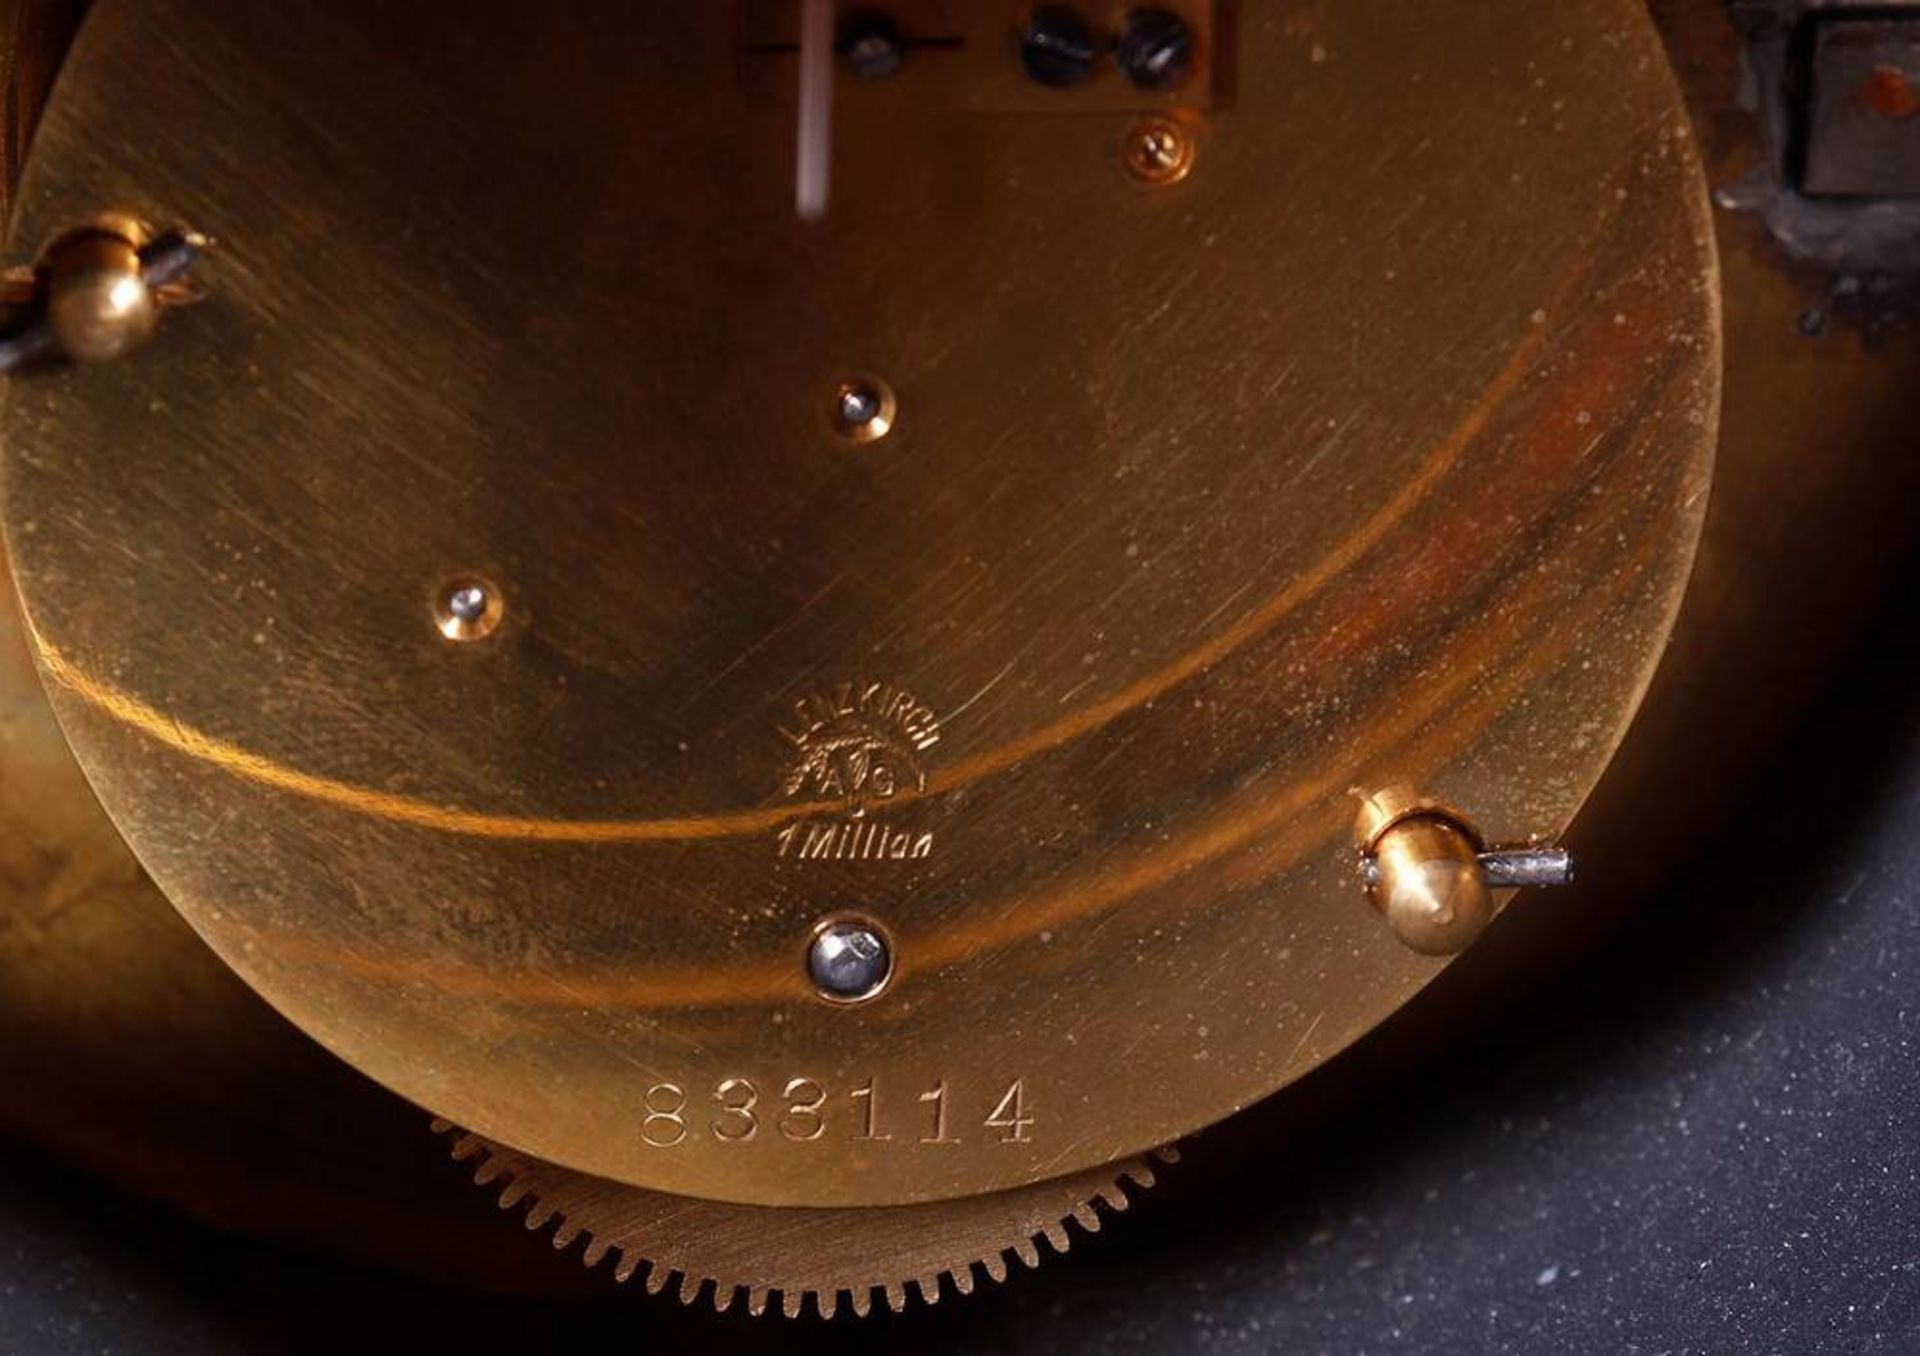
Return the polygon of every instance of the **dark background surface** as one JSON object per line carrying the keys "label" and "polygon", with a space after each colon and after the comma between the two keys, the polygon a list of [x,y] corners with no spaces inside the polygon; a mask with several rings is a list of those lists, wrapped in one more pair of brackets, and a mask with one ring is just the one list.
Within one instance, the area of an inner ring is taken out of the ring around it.
{"label": "dark background surface", "polygon": [[[1119,1352],[1920,1352],[1920,745],[1920,570],[1906,569],[1853,661],[1727,825],[1688,869],[1595,952],[1475,1011],[1415,1006],[1411,1021],[1445,1021],[1409,1074],[1362,1046],[1299,1090],[1198,1140],[1161,1190],[1067,1256],[971,1299],[834,1325],[704,1314],[607,1286],[605,1302],[563,1305],[466,1294],[220,1236],[118,1195],[16,1147],[0,1163],[0,1353],[457,1350]],[[528,1267],[576,1265],[503,1223],[503,1246],[526,1248]]]}

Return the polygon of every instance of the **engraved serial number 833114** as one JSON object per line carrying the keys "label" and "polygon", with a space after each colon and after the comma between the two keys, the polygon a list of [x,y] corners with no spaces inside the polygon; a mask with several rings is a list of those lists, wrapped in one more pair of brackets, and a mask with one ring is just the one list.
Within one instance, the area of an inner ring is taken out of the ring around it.
{"label": "engraved serial number 833114", "polygon": [[[695,1098],[681,1083],[657,1082],[646,1091],[642,1141],[655,1148],[672,1148],[704,1133],[721,1144],[745,1144],[765,1134],[794,1143],[820,1142],[841,1125],[846,1138],[856,1142],[883,1143],[896,1139],[924,1144],[959,1144],[967,1115],[952,1108],[948,1083],[943,1079],[897,1110],[883,1111],[873,1079],[843,1094],[846,1105],[836,1112],[829,1105],[837,1101],[821,1083],[808,1077],[787,1079],[777,1099],[763,1099],[760,1087],[746,1077],[724,1077],[702,1098]],[[1035,1118],[1027,1108],[1022,1080],[1014,1079],[979,1123],[990,1143],[1031,1143]]]}

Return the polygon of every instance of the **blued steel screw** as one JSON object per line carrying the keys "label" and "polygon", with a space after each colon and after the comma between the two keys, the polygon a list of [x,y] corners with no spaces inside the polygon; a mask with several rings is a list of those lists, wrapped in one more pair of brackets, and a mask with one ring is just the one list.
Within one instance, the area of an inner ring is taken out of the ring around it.
{"label": "blued steel screw", "polygon": [[839,50],[854,74],[866,80],[879,80],[893,75],[900,69],[905,57],[905,46],[898,32],[890,22],[878,16],[854,16],[843,25],[839,39]]}
{"label": "blued steel screw", "polygon": [[1040,5],[1033,9],[1020,36],[1020,58],[1027,75],[1037,83],[1054,88],[1066,88],[1081,83],[1091,74],[1099,53],[1099,45],[1094,29],[1075,8],[1064,5]]}
{"label": "blued steel screw", "polygon": [[1116,53],[1118,65],[1133,85],[1141,90],[1164,91],[1173,89],[1184,81],[1192,68],[1195,45],[1191,27],[1178,15],[1161,7],[1133,10],[1128,16]]}

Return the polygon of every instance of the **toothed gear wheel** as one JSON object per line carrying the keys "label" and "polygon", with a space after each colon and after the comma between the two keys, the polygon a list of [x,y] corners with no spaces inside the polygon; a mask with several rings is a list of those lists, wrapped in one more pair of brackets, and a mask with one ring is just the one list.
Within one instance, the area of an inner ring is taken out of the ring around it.
{"label": "toothed gear wheel", "polygon": [[[1005,1281],[1012,1259],[1036,1268],[1046,1245],[1056,1254],[1069,1251],[1076,1229],[1097,1233],[1105,1213],[1126,1211],[1133,1193],[1155,1185],[1155,1165],[1144,1156],[1024,1187],[943,1202],[868,1208],[782,1208],[721,1203],[647,1190],[572,1171],[438,1122],[435,1129],[455,1136],[453,1158],[478,1161],[474,1180],[484,1187],[499,1184],[502,1209],[524,1208],[529,1230],[555,1225],[551,1241],[560,1250],[584,1237],[583,1261],[591,1268],[614,1255],[614,1278],[624,1283],[641,1274],[649,1294],[672,1289],[686,1305],[705,1297],[721,1313],[740,1303],[754,1316],[772,1310],[797,1318],[810,1300],[821,1317],[833,1317],[844,1302],[859,1316],[871,1311],[877,1293],[897,1312],[915,1290],[927,1304],[939,1301],[944,1280],[959,1294],[970,1294],[980,1279]],[[1178,1152],[1167,1147],[1153,1156],[1172,1164]]]}

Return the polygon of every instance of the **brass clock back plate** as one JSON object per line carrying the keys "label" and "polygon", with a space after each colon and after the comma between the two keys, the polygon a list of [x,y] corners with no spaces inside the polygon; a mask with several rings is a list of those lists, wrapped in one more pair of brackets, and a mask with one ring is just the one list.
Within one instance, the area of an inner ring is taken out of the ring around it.
{"label": "brass clock back plate", "polygon": [[[779,45],[746,43],[733,6],[98,0],[47,111],[21,188],[17,254],[109,209],[212,234],[206,299],[125,363],[39,374],[7,395],[5,527],[41,668],[76,752],[127,840],[195,928],[280,1010],[367,1074],[495,1141],[607,1179],[728,1201],[831,1206],[927,1201],[1025,1183],[1151,1149],[1265,1096],[1366,1032],[1437,972],[1372,917],[1356,884],[1353,793],[1404,781],[1470,810],[1491,839],[1561,832],[1604,770],[1666,640],[1704,513],[1720,375],[1714,265],[1700,177],[1659,42],[1634,0],[1441,7],[1404,0],[1238,6],[1214,42],[1207,107],[1170,110],[1197,140],[1189,173],[1161,186],[1128,173],[1129,131],[1179,100],[1115,97],[1111,71],[1041,110],[928,101],[912,82],[957,49],[932,47],[838,103],[830,217],[799,222]],[[868,1002],[823,1003],[806,964],[816,927],[842,915],[872,920],[892,945],[893,973]],[[885,437],[847,437],[848,394],[885,398]]]}

